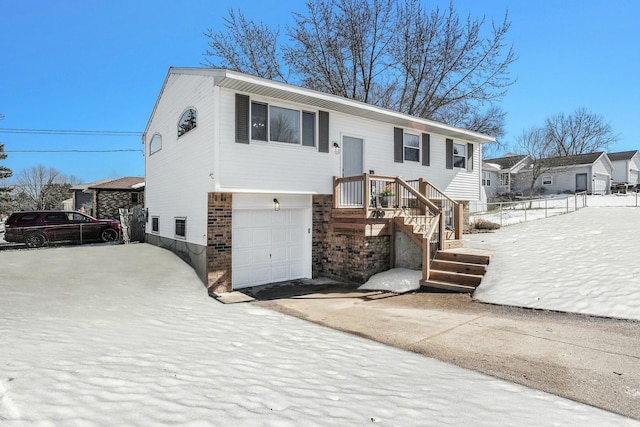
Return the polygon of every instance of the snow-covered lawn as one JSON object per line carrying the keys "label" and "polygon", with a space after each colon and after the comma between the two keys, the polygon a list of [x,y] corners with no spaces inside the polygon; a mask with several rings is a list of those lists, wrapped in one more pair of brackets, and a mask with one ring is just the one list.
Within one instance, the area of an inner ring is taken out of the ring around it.
{"label": "snow-covered lawn", "polygon": [[[543,220],[508,226],[493,233],[465,236],[466,245],[495,251],[486,276],[474,294],[474,298],[484,302],[629,319],[640,320],[640,208],[630,207],[595,207],[598,195],[589,200],[589,206],[576,212]],[[601,201],[611,203],[617,196],[599,196]]]}
{"label": "snow-covered lawn", "polygon": [[438,426],[640,425],[636,421],[581,404],[456,367],[247,304],[223,305],[210,298],[192,270],[170,252],[146,244],[73,247],[0,252],[0,423],[4,426],[144,426],[169,424],[194,426],[251,425],[295,426],[366,425]]}
{"label": "snow-covered lawn", "polygon": [[586,205],[592,207],[640,207],[640,193],[629,193],[627,194],[595,195],[584,196],[562,195],[551,196],[546,198],[532,201],[510,202],[502,204],[490,204],[488,211],[471,213],[470,223],[482,220],[493,222],[504,226],[541,219],[573,212],[582,208]]}

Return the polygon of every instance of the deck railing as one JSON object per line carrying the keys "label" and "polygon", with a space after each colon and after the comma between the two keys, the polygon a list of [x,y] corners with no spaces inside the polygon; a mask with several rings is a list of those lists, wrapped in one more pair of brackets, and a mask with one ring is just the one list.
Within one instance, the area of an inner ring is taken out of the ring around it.
{"label": "deck railing", "polygon": [[[462,238],[462,208],[460,204],[452,199],[435,186],[426,180],[422,179],[406,181],[399,177],[365,174],[357,176],[340,178],[334,177],[334,208],[362,209],[365,217],[370,217],[370,211],[390,210],[417,218],[421,217],[434,218],[439,215],[438,239],[442,243],[446,239],[450,240]],[[425,220],[424,228],[428,225]]]}

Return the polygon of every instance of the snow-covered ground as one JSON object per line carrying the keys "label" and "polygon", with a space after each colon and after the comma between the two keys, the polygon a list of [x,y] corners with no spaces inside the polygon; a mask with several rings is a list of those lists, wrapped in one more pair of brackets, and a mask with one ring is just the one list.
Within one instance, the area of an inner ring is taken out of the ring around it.
{"label": "snow-covered ground", "polygon": [[[492,233],[465,236],[466,246],[494,250],[494,254],[486,276],[474,294],[474,298],[483,302],[580,313],[619,318],[640,320],[640,208],[630,207],[595,207],[598,196],[589,200],[589,206],[576,212],[543,220],[509,226]],[[611,204],[616,196],[599,196],[601,202]]]}
{"label": "snow-covered ground", "polygon": [[170,252],[146,244],[72,247],[0,252],[0,424],[4,426],[48,426],[253,425],[293,426],[364,425],[441,426],[640,425],[637,421],[370,341],[247,304],[223,305],[210,298],[192,270]]}
{"label": "snow-covered ground", "polygon": [[595,207],[640,207],[640,193],[631,193],[627,194],[595,195],[584,196],[562,195],[551,196],[546,198],[532,201],[511,202],[500,204],[489,204],[489,211],[471,213],[470,222],[474,223],[479,220],[486,220],[504,226],[541,219],[573,212],[586,206]]}

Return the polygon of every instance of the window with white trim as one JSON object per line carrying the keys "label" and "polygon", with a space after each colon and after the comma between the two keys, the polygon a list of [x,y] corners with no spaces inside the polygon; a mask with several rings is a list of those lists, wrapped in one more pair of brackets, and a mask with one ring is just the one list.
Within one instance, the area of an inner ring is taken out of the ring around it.
{"label": "window with white trim", "polygon": [[483,170],[482,181],[482,185],[485,186],[491,186],[491,176],[490,172],[484,171]]}
{"label": "window with white trim", "polygon": [[152,216],[152,232],[156,233],[159,232],[159,217],[157,216]]}
{"label": "window with white trim", "polygon": [[510,179],[510,175],[507,171],[507,173],[501,173],[500,176],[500,185],[503,186],[509,186]]}
{"label": "window with white trim", "polygon": [[152,138],[149,145],[149,153],[150,155],[162,149],[162,138],[160,134],[154,134]]}
{"label": "window with white trim", "polygon": [[542,176],[542,185],[552,185],[553,183],[552,176],[546,175],[548,176]]}
{"label": "window with white trim", "polygon": [[316,147],[316,113],[288,108],[252,101],[251,104],[251,138],[254,140],[291,144],[309,147]]}
{"label": "window with white trim", "polygon": [[186,238],[186,228],[187,218],[185,217],[176,217],[175,220],[175,236],[179,238]]}
{"label": "window with white trim", "polygon": [[404,133],[403,141],[404,153],[404,161],[411,161],[420,162],[420,141],[418,135],[408,133]]}
{"label": "window with white trim", "polygon": [[453,146],[453,166],[457,168],[461,168],[466,169],[466,147],[464,144],[460,144],[454,143]]}

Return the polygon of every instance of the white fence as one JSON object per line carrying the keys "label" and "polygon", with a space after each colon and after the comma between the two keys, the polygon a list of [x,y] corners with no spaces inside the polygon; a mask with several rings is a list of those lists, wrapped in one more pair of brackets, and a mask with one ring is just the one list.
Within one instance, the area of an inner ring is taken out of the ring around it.
{"label": "white fence", "polygon": [[640,197],[638,193],[605,195],[589,195],[582,193],[572,195],[560,195],[556,197],[522,200],[511,202],[485,203],[470,203],[470,223],[472,224],[479,220],[484,220],[496,223],[502,226],[524,222],[572,212],[587,206],[594,207],[640,207]]}

